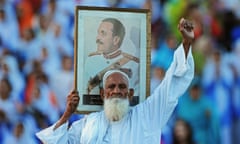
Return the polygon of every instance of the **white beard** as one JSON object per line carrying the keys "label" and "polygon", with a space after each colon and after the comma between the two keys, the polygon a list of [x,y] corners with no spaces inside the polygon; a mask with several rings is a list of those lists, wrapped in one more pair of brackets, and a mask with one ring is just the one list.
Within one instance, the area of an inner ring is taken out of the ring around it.
{"label": "white beard", "polygon": [[107,118],[111,121],[118,121],[122,119],[127,113],[129,110],[129,102],[128,98],[122,99],[124,98],[117,98],[113,97],[115,98],[105,98],[104,101],[104,111]]}

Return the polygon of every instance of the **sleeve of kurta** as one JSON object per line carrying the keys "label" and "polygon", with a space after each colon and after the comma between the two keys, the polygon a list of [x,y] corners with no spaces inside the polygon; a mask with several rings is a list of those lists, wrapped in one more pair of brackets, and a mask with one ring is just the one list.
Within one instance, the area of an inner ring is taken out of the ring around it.
{"label": "sleeve of kurta", "polygon": [[194,75],[194,63],[192,55],[191,48],[190,47],[189,52],[186,59],[184,49],[182,43],[175,51],[173,61],[168,69],[164,78],[160,85],[159,85],[147,99],[147,100],[138,106],[138,113],[144,114],[140,117],[140,118],[148,130],[152,131],[159,130],[164,126],[172,113],[178,102],[178,98],[186,91],[192,80]]}
{"label": "sleeve of kurta", "polygon": [[40,131],[41,132],[36,133],[36,136],[45,144],[79,144],[80,142],[81,133],[83,126],[85,122],[85,118],[82,119],[77,121],[73,123],[71,127],[68,130],[68,122],[65,123],[59,127],[55,130],[53,130],[54,127],[56,123],[53,125],[47,128]]}

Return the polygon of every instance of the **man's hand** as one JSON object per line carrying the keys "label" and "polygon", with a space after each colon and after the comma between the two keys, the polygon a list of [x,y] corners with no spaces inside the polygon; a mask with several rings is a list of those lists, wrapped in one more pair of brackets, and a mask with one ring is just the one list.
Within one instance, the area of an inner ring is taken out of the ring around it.
{"label": "man's hand", "polygon": [[67,100],[67,102],[66,109],[64,113],[60,119],[57,123],[54,128],[54,130],[56,129],[68,120],[70,117],[75,111],[78,105],[80,99],[79,96],[78,91],[73,91],[68,95]]}
{"label": "man's hand", "polygon": [[193,29],[194,27],[192,22],[183,18],[182,17],[178,25],[178,28],[181,33],[183,40],[182,40],[186,56],[187,56],[187,54],[189,50],[190,46],[192,43],[194,39],[194,34]]}
{"label": "man's hand", "polygon": [[68,95],[67,100],[66,110],[65,110],[64,114],[65,116],[69,116],[70,117],[75,111],[78,105],[79,101],[79,96],[78,91],[72,91],[70,95]]}

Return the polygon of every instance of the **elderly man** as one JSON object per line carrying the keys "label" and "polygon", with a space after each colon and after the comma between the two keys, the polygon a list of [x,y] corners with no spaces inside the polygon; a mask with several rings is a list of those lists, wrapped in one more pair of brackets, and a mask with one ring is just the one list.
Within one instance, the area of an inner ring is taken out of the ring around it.
{"label": "elderly man", "polygon": [[77,144],[105,144],[103,143],[111,144],[156,144],[160,142],[161,130],[167,121],[178,102],[178,98],[183,94],[190,84],[194,74],[194,64],[190,46],[194,38],[192,25],[189,25],[185,19],[181,19],[178,27],[183,37],[183,43],[175,52],[173,62],[168,70],[164,79],[160,85],[155,90],[151,96],[150,96],[143,102],[130,109],[129,106],[129,101],[130,97],[128,89],[129,83],[129,79],[126,74],[118,70],[112,70],[105,73],[103,79],[103,90],[102,97],[104,100],[104,111],[92,113],[86,116],[82,119],[75,122],[68,129],[68,119],[75,110],[79,101],[78,92],[72,92],[68,97],[66,111],[57,123],[37,133],[38,138],[40,138],[43,143],[60,144],[72,143]]}

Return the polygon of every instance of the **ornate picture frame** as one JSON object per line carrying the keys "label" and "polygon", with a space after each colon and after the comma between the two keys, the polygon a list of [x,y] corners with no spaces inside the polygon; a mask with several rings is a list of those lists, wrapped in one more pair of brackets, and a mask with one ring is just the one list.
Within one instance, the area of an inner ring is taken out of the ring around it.
{"label": "ornate picture frame", "polygon": [[[98,7],[76,6],[75,11],[75,33],[74,50],[74,87],[79,93],[80,99],[77,112],[82,113],[87,113],[95,111],[99,111],[102,109],[103,101],[100,94],[103,87],[102,82],[102,77],[107,70],[112,69],[117,69],[123,71],[129,76],[130,80],[129,88],[133,93],[133,99],[130,101],[131,107],[145,100],[150,93],[150,57],[151,49],[150,45],[151,35],[151,28],[150,11],[145,9],[107,8],[109,7]],[[113,42],[108,42],[107,33],[104,28],[108,29],[113,33],[119,33],[123,36],[115,36]],[[101,49],[106,49],[112,45],[116,44],[121,41],[120,48],[106,52]]]}

